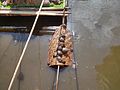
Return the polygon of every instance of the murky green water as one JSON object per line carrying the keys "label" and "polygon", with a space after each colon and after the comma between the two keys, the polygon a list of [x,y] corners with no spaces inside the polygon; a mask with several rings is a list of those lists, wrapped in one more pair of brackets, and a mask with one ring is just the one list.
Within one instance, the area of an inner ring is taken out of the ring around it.
{"label": "murky green water", "polygon": [[105,90],[119,90],[120,88],[120,84],[119,86],[120,80],[120,54],[119,56],[120,52],[120,46],[115,46],[111,47],[110,53],[105,57],[102,64],[96,65],[97,77],[98,82],[97,80],[98,84],[99,82],[99,88],[100,86],[99,90],[102,90],[100,89]]}

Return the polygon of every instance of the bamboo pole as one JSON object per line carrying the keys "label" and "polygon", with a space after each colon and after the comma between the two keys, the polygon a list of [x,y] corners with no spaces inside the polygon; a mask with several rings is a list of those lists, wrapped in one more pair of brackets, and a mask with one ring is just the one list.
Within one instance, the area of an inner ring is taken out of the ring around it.
{"label": "bamboo pole", "polygon": [[58,65],[57,71],[56,82],[56,90],[58,90],[58,88],[59,78],[60,66]]}
{"label": "bamboo pole", "polygon": [[65,9],[64,7],[63,13],[62,24],[65,24]]}
{"label": "bamboo pole", "polygon": [[[11,80],[7,90],[11,90],[11,88],[15,79],[17,72],[23,59],[23,57],[24,55],[30,40],[33,32],[36,24],[39,17],[39,13],[38,13],[36,17],[31,30],[29,36],[23,49],[22,53],[20,57],[17,65],[14,72]],[[44,0],[42,0],[42,3],[41,4],[38,12],[42,11],[41,10],[44,2]]]}

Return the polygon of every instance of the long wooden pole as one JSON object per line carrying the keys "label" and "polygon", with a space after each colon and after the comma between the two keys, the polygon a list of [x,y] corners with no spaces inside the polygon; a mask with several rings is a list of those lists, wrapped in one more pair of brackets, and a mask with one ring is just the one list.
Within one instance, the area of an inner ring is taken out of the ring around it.
{"label": "long wooden pole", "polygon": [[8,90],[11,90],[11,88],[15,79],[16,75],[21,63],[26,50],[29,42],[31,38],[33,32],[36,24],[39,17],[39,14],[42,8],[44,1],[45,0],[42,0],[42,2],[39,8],[39,10],[36,17],[31,30],[28,38],[24,47],[21,55],[19,59],[18,63],[16,67],[13,75],[9,85],[8,88]]}
{"label": "long wooden pole", "polygon": [[[58,65],[57,71],[56,82],[56,90],[58,90],[59,77],[60,70],[60,66]],[[63,13],[62,24],[66,23],[65,22],[65,9],[64,7]],[[61,30],[60,33],[61,35]]]}
{"label": "long wooden pole", "polygon": [[65,24],[65,6],[63,12],[62,24]]}
{"label": "long wooden pole", "polygon": [[59,78],[60,66],[58,65],[57,71],[56,82],[56,90],[58,90],[58,88]]}

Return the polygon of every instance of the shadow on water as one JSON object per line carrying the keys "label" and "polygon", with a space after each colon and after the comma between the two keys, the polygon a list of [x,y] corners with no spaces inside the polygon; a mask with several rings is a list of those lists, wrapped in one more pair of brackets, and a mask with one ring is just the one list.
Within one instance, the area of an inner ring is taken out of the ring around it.
{"label": "shadow on water", "polygon": [[115,46],[111,47],[111,49],[110,54],[105,57],[102,64],[96,65],[97,77],[98,82],[100,87],[99,90],[102,90],[100,89],[105,90],[119,90],[120,88],[120,84],[119,86],[120,82],[120,46]]}

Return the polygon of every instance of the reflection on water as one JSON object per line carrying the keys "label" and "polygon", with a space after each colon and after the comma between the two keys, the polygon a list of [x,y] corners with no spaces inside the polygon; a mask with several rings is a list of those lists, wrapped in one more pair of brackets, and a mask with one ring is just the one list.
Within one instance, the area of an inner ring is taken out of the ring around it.
{"label": "reflection on water", "polygon": [[97,65],[96,66],[97,76],[98,82],[100,87],[99,90],[119,90],[120,88],[120,84],[119,86],[120,82],[120,46],[115,46],[111,48],[111,50],[110,54],[105,57],[103,64]]}

